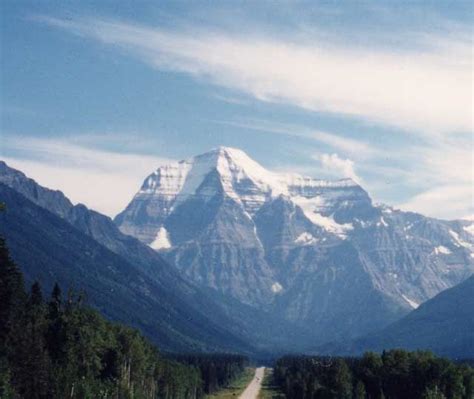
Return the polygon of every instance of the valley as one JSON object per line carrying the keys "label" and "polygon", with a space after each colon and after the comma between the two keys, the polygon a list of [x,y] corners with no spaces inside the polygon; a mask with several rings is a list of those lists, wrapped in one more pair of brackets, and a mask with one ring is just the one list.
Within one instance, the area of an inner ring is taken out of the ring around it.
{"label": "valley", "polygon": [[304,0],[82,0],[4,0],[0,2],[0,399],[474,399],[474,74],[473,42],[474,10],[472,1]]}
{"label": "valley", "polygon": [[[238,149],[221,147],[178,163],[159,168],[144,180],[142,187],[124,211],[115,218],[115,222],[123,233],[132,235],[153,248],[183,273],[187,280],[207,290],[213,296],[227,299],[259,310],[260,324],[265,314],[277,315],[277,321],[288,323],[293,333],[300,331],[302,346],[296,347],[287,340],[288,349],[307,350],[309,345],[331,341],[351,339],[388,326],[440,292],[461,282],[474,272],[474,238],[468,221],[443,221],[373,203],[369,195],[361,186],[350,180],[326,181],[293,174],[280,174],[268,171]],[[158,245],[164,237],[167,243],[163,248]]]}
{"label": "valley", "polygon": [[[145,179],[142,188],[125,210],[112,220],[81,205],[73,205],[62,193],[45,188],[4,163],[0,165],[0,183],[7,210],[0,232],[6,236],[14,256],[25,270],[28,281],[39,279],[48,288],[58,281],[66,287],[73,286],[73,277],[88,293],[92,303],[111,317],[137,326],[158,345],[169,350],[201,349],[214,351],[233,350],[261,358],[280,353],[320,350],[344,353],[342,342],[351,342],[380,331],[394,323],[437,294],[466,280],[474,271],[472,223],[465,221],[443,221],[400,211],[385,205],[373,205],[369,195],[360,186],[349,180],[332,182],[295,175],[280,175],[266,170],[239,150],[222,147],[175,165],[162,167]],[[29,246],[42,249],[34,256],[24,245],[24,231],[28,232]],[[125,304],[115,306],[125,299],[134,301],[135,318]],[[66,270],[57,263],[58,253],[70,264]],[[46,238],[36,226],[47,227],[51,237]],[[157,247],[156,237],[166,241],[166,247]],[[66,231],[70,239],[66,243],[58,237]],[[80,247],[78,256],[66,256]],[[83,254],[94,254],[92,259],[85,259]],[[88,272],[84,274],[84,261],[88,264]],[[90,279],[93,264],[95,278]],[[38,268],[40,258],[45,266]]]}

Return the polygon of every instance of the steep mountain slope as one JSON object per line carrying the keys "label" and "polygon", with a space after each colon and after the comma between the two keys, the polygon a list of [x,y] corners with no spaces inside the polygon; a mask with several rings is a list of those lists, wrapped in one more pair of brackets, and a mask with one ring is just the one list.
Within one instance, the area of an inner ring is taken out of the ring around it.
{"label": "steep mountain slope", "polygon": [[[184,302],[179,293],[163,287],[125,259],[109,250],[56,215],[38,206],[19,193],[0,183],[0,200],[6,203],[7,210],[0,215],[0,234],[6,238],[13,257],[22,267],[28,282],[39,280],[49,292],[56,281],[63,286],[85,291],[90,302],[109,318],[137,326],[164,350],[234,350],[238,349],[249,352],[250,348],[224,328],[217,325],[215,321],[199,310],[200,305],[208,305],[197,291],[193,295],[195,307]],[[222,320],[229,321],[222,314]]]}
{"label": "steep mountain slope", "polygon": [[284,319],[313,330],[315,340],[324,341],[330,339],[356,336],[378,329],[399,318],[438,293],[461,282],[474,272],[474,243],[472,223],[464,221],[447,222],[374,205],[366,191],[350,179],[330,182],[297,175],[276,174],[266,170],[240,150],[222,147],[187,160],[161,167],[145,179],[141,189],[127,207],[115,220],[121,231],[138,238],[179,268],[188,279],[214,292],[258,309],[272,312]]}
{"label": "steep mountain slope", "polygon": [[429,300],[405,317],[389,326],[378,333],[359,339],[347,346],[341,345],[335,348],[339,353],[361,353],[367,350],[381,351],[390,348],[403,348],[413,350],[420,349],[431,350],[440,355],[461,358],[474,358],[474,275],[460,284],[441,293]]}
{"label": "steep mountain slope", "polygon": [[[279,315],[244,304],[230,296],[218,294],[204,286],[198,289],[180,276],[178,271],[171,265],[166,263],[158,253],[134,238],[121,233],[110,218],[88,209],[81,204],[74,206],[61,192],[48,189],[41,186],[21,172],[11,168],[0,160],[0,181],[17,191],[39,206],[52,212],[74,227],[124,260],[165,294],[172,299],[171,306],[184,307],[182,314],[189,314],[190,310],[205,319],[201,328],[207,331],[206,323],[210,323],[210,329],[217,325],[228,333],[228,347],[234,351],[275,351],[284,348],[291,350],[301,350],[304,344],[312,341],[312,333],[306,328],[296,328],[292,322],[283,320]],[[147,316],[138,307],[133,317],[147,322]],[[211,336],[211,342],[206,342],[212,348],[217,345]],[[89,295],[92,301],[100,292]],[[194,337],[194,331],[188,328],[189,336]],[[199,316],[187,316],[191,319],[199,319]],[[50,273],[49,278],[54,278],[54,273]],[[55,254],[50,252],[49,256],[54,258]],[[34,262],[30,265],[34,271]],[[252,349],[245,343],[251,343]]]}

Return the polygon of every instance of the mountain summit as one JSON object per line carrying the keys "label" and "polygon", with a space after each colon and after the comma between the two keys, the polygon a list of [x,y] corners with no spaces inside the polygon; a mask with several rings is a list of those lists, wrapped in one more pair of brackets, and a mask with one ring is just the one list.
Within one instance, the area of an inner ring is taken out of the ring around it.
{"label": "mountain summit", "polygon": [[[334,205],[337,200],[345,201],[351,198],[353,203],[357,201],[369,206],[371,202],[366,192],[351,179],[344,179],[336,181],[319,180],[295,174],[279,174],[269,171],[253,160],[244,152],[238,149],[227,147],[219,147],[206,153],[172,164],[160,167],[146,178],[141,188],[130,205],[116,219],[122,230],[138,237],[150,245],[156,238],[164,237],[162,222],[183,203],[190,199],[198,197],[204,200],[209,200],[219,193],[237,203],[250,218],[266,203],[280,196],[290,199],[302,209],[306,216],[316,224],[331,230],[341,232],[350,227],[332,220],[330,216],[335,212]],[[147,228],[135,228],[137,213],[143,212],[138,203],[154,204],[147,213],[146,222]],[[164,246],[168,247],[167,240],[159,240]]]}
{"label": "mountain summit", "polygon": [[293,174],[274,173],[261,166],[241,150],[225,147],[220,147],[203,154],[159,168],[146,178],[141,188],[124,211],[116,217],[115,222],[123,233],[134,236],[157,251],[180,270],[185,277],[221,297],[266,311],[314,332],[314,342],[357,336],[372,331],[398,319],[440,292],[461,282],[474,272],[472,222],[438,220],[384,206],[375,206],[367,192],[351,179],[329,181]]}

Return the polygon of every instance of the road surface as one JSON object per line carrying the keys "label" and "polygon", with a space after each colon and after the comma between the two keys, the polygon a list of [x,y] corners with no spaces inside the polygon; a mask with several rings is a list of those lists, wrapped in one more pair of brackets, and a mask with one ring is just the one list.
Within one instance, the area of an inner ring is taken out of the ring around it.
{"label": "road surface", "polygon": [[256,369],[255,375],[254,377],[245,390],[239,398],[240,399],[256,399],[261,388],[262,380],[263,380],[265,367],[260,367]]}

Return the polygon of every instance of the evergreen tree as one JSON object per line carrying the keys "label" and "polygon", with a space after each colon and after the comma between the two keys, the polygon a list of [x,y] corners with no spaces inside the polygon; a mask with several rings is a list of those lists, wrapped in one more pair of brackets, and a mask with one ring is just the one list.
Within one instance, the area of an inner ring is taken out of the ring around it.
{"label": "evergreen tree", "polygon": [[14,336],[25,305],[26,297],[22,275],[19,269],[11,259],[9,252],[4,239],[0,236],[0,328],[0,357],[8,356],[10,339]]}
{"label": "evergreen tree", "polygon": [[4,239],[0,236],[0,397],[4,398],[14,397],[14,391],[12,385],[12,374],[11,361],[16,357],[16,350],[21,343],[17,338],[22,330],[22,321],[26,300],[26,296],[22,274],[10,257],[9,252]]}
{"label": "evergreen tree", "polygon": [[61,350],[64,346],[65,337],[64,336],[64,328],[62,306],[62,297],[61,290],[58,284],[55,283],[48,306],[48,329],[46,339],[49,352],[52,361],[55,366],[64,355]]}
{"label": "evergreen tree", "polygon": [[11,375],[6,358],[0,359],[0,398],[5,399],[12,399],[15,397],[15,393],[11,385]]}
{"label": "evergreen tree", "polygon": [[59,318],[59,317],[61,313],[62,299],[62,295],[61,290],[58,284],[56,283],[55,282],[51,295],[51,297],[48,308],[49,308],[49,317],[52,319]]}
{"label": "evergreen tree", "polygon": [[461,368],[463,379],[464,392],[463,399],[473,399],[474,397],[474,370],[470,367],[466,365],[462,365]]}
{"label": "evergreen tree", "polygon": [[369,352],[363,356],[359,365],[359,377],[363,382],[365,386],[368,399],[381,399],[382,393],[382,371],[383,363],[381,357],[377,354]]}
{"label": "evergreen tree", "polygon": [[367,399],[371,398],[386,399],[474,399],[473,394],[474,370],[466,364],[459,365],[447,359],[439,358],[428,352],[409,352],[401,350],[390,350],[380,355],[373,353],[367,353],[361,358],[290,357],[280,358],[276,363],[274,369],[274,383],[290,398],[344,398]]}
{"label": "evergreen tree", "polygon": [[154,399],[158,398],[179,399],[196,399],[204,397],[205,383],[202,377],[207,369],[211,372],[205,386],[221,387],[227,384],[244,369],[245,357],[232,355],[193,355],[180,363],[163,357],[150,343],[135,330],[108,322],[95,311],[84,305],[85,295],[68,292],[67,301],[63,301],[59,285],[54,286],[49,303],[44,303],[41,287],[36,281],[32,286],[28,296],[24,290],[22,275],[11,260],[4,240],[0,237],[0,327],[0,398],[4,399],[70,399],[115,398]]}
{"label": "evergreen tree", "polygon": [[40,284],[36,281],[32,286],[27,302],[23,321],[24,325],[22,330],[18,337],[20,341],[16,349],[16,360],[17,370],[15,371],[16,381],[16,385],[19,387],[18,392],[24,397],[34,399],[49,398],[49,375],[50,367],[45,338],[47,327],[46,311],[43,300]]}
{"label": "evergreen tree", "polygon": [[365,387],[362,381],[358,380],[356,385],[355,387],[354,398],[357,399],[365,399],[366,397],[366,392]]}
{"label": "evergreen tree", "polygon": [[437,386],[433,387],[427,387],[422,395],[421,399],[446,399],[446,396],[441,392]]}
{"label": "evergreen tree", "polygon": [[337,359],[334,363],[332,368],[330,385],[332,394],[331,395],[332,397],[342,399],[352,399],[352,375],[345,361],[341,359]]}

